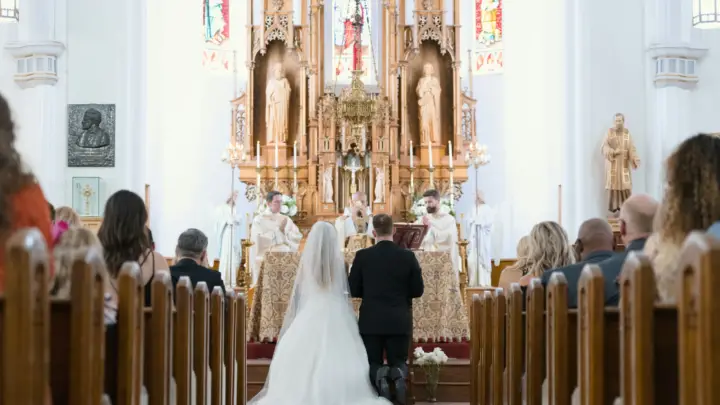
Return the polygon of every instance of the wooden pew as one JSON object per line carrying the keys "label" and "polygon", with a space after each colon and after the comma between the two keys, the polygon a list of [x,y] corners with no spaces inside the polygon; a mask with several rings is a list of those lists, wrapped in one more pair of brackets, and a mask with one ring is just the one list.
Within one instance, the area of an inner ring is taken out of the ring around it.
{"label": "wooden pew", "polygon": [[481,346],[480,344],[481,336],[480,332],[482,320],[482,298],[477,294],[472,295],[472,308],[470,312],[470,331],[471,335],[470,340],[471,347],[470,360],[470,405],[478,405],[479,401],[479,382],[481,378],[479,370]]}
{"label": "wooden pew", "polygon": [[600,268],[596,265],[586,265],[583,270],[578,285],[578,309],[579,317],[578,340],[579,344],[578,351],[579,360],[578,365],[578,385],[581,405],[592,405],[613,404],[615,400],[620,394],[620,384],[619,380],[620,368],[619,364],[620,348],[619,311],[615,308],[604,308],[604,280]]}
{"label": "wooden pew", "polygon": [[507,401],[508,405],[522,405],[523,401],[522,394],[522,383],[524,364],[524,342],[523,316],[522,312],[523,308],[523,295],[519,284],[513,283],[510,287],[507,297],[506,346],[506,360],[505,389],[507,393]]}
{"label": "wooden pew", "polygon": [[[568,292],[568,284],[563,273],[557,272],[552,274],[548,285],[547,298],[546,352],[547,354],[546,369],[548,385],[548,403],[556,405],[570,405],[573,392],[577,382],[576,374],[577,366],[577,322],[570,326],[567,296]],[[573,310],[575,320],[577,314]]]}
{"label": "wooden pew", "polygon": [[545,293],[540,279],[535,278],[531,280],[527,290],[526,298],[525,353],[525,365],[526,369],[525,382],[525,400],[527,405],[542,405],[542,387],[544,379],[545,366],[544,337],[545,337],[544,304]]}
{"label": "wooden pew", "polygon": [[620,282],[620,288],[622,299],[620,305],[620,326],[621,396],[625,405],[652,404],[679,404],[678,381],[678,323],[676,306],[655,304],[656,293],[655,280],[652,265],[647,257],[630,252],[624,264]]}
{"label": "wooden pew", "polygon": [[479,380],[478,389],[478,402],[481,404],[487,404],[491,403],[490,379],[492,362],[492,293],[489,291],[485,291],[481,300],[479,332],[480,336],[480,351],[478,367]]}
{"label": "wooden pew", "polygon": [[507,302],[503,289],[497,288],[491,296],[492,326],[492,360],[490,380],[490,391],[491,401],[487,403],[490,405],[503,405],[505,402],[504,387],[504,379],[506,363],[505,353],[506,339],[505,333],[506,311]]}

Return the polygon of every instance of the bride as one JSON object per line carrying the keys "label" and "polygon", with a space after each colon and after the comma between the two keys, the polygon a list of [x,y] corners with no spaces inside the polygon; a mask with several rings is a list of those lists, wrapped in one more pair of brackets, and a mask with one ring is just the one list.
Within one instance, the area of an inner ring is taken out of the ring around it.
{"label": "bride", "polygon": [[250,405],[390,405],[388,401],[379,397],[369,381],[369,366],[365,349],[359,334],[357,320],[349,300],[347,278],[344,261],[337,243],[335,229],[327,222],[318,222],[311,229],[297,272],[293,290],[265,385],[261,392],[250,401]]}

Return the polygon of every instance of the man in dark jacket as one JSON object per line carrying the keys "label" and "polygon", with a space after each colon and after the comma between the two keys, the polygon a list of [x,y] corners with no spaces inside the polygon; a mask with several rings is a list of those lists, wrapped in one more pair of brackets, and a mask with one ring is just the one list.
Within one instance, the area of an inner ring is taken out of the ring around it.
{"label": "man in dark jacket", "polygon": [[619,217],[621,237],[626,248],[625,252],[616,255],[600,264],[604,279],[605,306],[618,306],[620,297],[618,279],[627,256],[630,251],[643,251],[646,240],[653,231],[653,221],[658,209],[658,202],[650,196],[645,194],[636,194],[628,198],[622,205]]}
{"label": "man in dark jacket", "polygon": [[181,276],[189,276],[193,289],[200,282],[205,282],[210,293],[216,287],[220,287],[225,296],[225,287],[221,275],[218,271],[214,271],[202,266],[207,254],[208,239],[202,231],[192,228],[185,231],[179,236],[176,248],[176,263],[170,267],[170,271],[174,290]]}
{"label": "man in dark jacket", "polygon": [[[422,296],[424,289],[421,268],[413,252],[399,247],[393,241],[394,228],[392,218],[384,213],[373,217],[373,231],[376,241],[375,246],[357,251],[349,277],[349,286],[352,297],[362,298],[359,319],[359,330],[366,349],[370,368],[370,377],[380,394],[390,400],[388,377],[395,386],[396,400],[403,404],[405,400],[405,377],[407,373],[406,365],[412,329],[412,299]],[[383,351],[386,355],[388,366],[383,366]]]}
{"label": "man in dark jacket", "polygon": [[577,295],[578,290],[577,286],[583,267],[587,264],[597,264],[613,256],[614,240],[612,228],[606,219],[595,218],[586,221],[582,223],[578,232],[578,238],[575,244],[575,248],[580,257],[580,261],[577,263],[549,271],[544,272],[541,280],[543,285],[547,286],[552,273],[560,272],[565,275],[568,285],[568,308],[577,308]]}

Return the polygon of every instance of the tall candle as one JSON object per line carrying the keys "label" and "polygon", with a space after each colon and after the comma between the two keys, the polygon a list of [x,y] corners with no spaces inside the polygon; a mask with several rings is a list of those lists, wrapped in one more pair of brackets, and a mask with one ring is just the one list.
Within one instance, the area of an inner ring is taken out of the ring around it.
{"label": "tall candle", "polygon": [[432,146],[431,142],[428,143],[429,161],[429,167],[431,168],[435,167],[433,165]]}
{"label": "tall candle", "polygon": [[275,151],[274,149],[275,155],[275,166],[273,167],[277,168],[279,167],[278,162],[278,154],[279,156],[278,149],[278,144],[276,141],[275,146]]}
{"label": "tall candle", "polygon": [[250,213],[247,213],[246,216],[246,238],[248,239],[250,238],[251,224],[251,218]]}
{"label": "tall candle", "polygon": [[413,145],[412,141],[410,141],[410,167],[413,168],[414,168],[414,164]]}
{"label": "tall candle", "polygon": [[452,143],[453,142],[449,141],[449,167],[452,168],[453,168],[453,152]]}
{"label": "tall candle", "polygon": [[293,147],[293,168],[297,168],[297,141],[295,141]]}
{"label": "tall candle", "polygon": [[260,145],[259,140],[256,145],[256,167],[259,168],[260,168]]}
{"label": "tall candle", "polygon": [[346,149],[345,148],[345,143],[346,127],[344,122],[343,125],[341,127],[341,139],[342,149],[343,153]]}

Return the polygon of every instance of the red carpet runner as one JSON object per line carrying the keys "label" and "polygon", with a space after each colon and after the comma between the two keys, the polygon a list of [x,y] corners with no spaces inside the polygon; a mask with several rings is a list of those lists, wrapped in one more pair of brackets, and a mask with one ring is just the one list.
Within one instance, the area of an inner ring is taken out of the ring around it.
{"label": "red carpet runner", "polygon": [[[448,342],[446,343],[424,343],[414,344],[414,347],[421,346],[425,352],[431,351],[436,347],[440,347],[449,358],[460,359],[469,359],[470,350],[470,346],[469,342]],[[247,343],[247,359],[251,360],[262,359],[271,359],[275,349],[275,343]]]}

